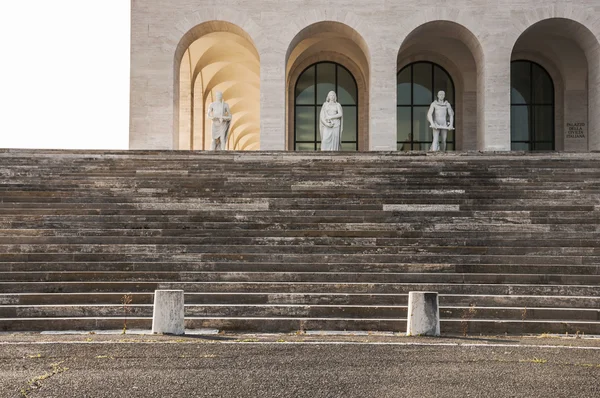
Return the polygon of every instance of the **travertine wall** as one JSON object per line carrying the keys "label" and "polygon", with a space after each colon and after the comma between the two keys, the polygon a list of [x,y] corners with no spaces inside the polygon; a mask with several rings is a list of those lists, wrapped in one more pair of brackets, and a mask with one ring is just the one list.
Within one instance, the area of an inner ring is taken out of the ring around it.
{"label": "travertine wall", "polygon": [[[558,74],[557,95],[557,135],[567,136],[567,124],[585,123],[586,144],[565,142],[557,137],[557,147],[576,150],[600,150],[600,28],[600,2],[596,0],[551,0],[539,4],[521,0],[456,0],[448,3],[437,0],[372,1],[260,0],[252,1],[230,0],[132,0],[132,53],[130,149],[173,149],[179,127],[179,60],[189,45],[190,31],[202,24],[196,33],[211,32],[209,21],[224,21],[236,25],[252,40],[260,56],[261,123],[260,144],[262,150],[286,150],[286,82],[290,49],[299,33],[316,23],[330,21],[347,25],[357,43],[364,43],[368,66],[368,136],[366,140],[369,150],[396,150],[396,74],[402,61],[400,50],[404,43],[425,43],[442,35],[454,41],[461,50],[452,57],[433,46],[426,55],[431,58],[445,58],[462,73],[453,79],[462,82],[463,120],[461,143],[463,149],[510,150],[510,62],[518,49],[519,59],[548,60],[548,70]],[[420,52],[413,48],[407,57],[417,58]],[[578,62],[562,62],[571,54]],[[539,46],[530,46],[536,40],[541,41]],[[514,48],[521,37],[520,48]],[[460,64],[469,66],[464,71]]]}

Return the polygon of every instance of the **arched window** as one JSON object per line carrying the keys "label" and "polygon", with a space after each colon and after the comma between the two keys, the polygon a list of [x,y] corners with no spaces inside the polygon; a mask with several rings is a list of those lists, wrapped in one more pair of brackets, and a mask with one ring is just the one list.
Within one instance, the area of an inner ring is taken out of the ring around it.
{"label": "arched window", "polygon": [[511,144],[512,150],[523,150],[527,151],[544,150],[555,150],[555,121],[554,117],[555,107],[554,84],[548,72],[538,64],[528,61],[513,61],[511,65]]}
{"label": "arched window", "polygon": [[[419,150],[424,151],[429,150],[433,139],[433,132],[427,119],[427,114],[430,106],[436,98],[439,91],[445,91],[447,100],[455,109],[455,87],[452,79],[445,69],[435,63],[419,61],[411,64],[403,68],[397,75],[397,143],[399,151]],[[449,130],[447,140],[447,150],[455,150],[455,132]]]}
{"label": "arched window", "polygon": [[295,85],[294,141],[296,151],[311,151],[320,150],[320,144],[319,117],[322,106],[326,99],[329,92],[334,90],[337,94],[338,102],[343,106],[344,118],[344,127],[342,135],[342,150],[347,151],[356,151],[358,147],[358,92],[356,80],[346,68],[336,63],[330,62],[321,62],[312,65],[302,72]]}

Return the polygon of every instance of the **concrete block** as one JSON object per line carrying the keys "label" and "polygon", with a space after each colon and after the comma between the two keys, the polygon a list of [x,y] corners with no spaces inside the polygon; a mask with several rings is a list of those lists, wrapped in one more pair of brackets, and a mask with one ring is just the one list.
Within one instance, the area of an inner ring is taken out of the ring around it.
{"label": "concrete block", "polygon": [[407,335],[412,336],[440,336],[440,327],[439,300],[438,293],[434,292],[410,292],[409,297],[407,323]]}
{"label": "concrete block", "polygon": [[152,332],[155,334],[161,334],[182,335],[185,333],[184,320],[184,290],[156,290],[154,298],[154,307]]}

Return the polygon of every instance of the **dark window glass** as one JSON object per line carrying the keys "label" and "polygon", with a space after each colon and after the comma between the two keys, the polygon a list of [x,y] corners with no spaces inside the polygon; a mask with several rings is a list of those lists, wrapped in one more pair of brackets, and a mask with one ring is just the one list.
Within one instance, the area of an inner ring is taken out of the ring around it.
{"label": "dark window glass", "polygon": [[397,118],[398,122],[397,135],[397,142],[409,142],[409,147],[412,140],[411,129],[411,107],[397,107]]}
{"label": "dark window glass", "polygon": [[[336,91],[336,65],[331,63],[322,63],[316,65],[317,71],[317,102],[324,103],[330,91]],[[338,102],[339,100],[339,94],[338,96]]]}
{"label": "dark window glass", "polygon": [[528,141],[530,128],[529,127],[529,108],[526,106],[513,106],[511,113],[511,136],[513,141]]}
{"label": "dark window glass", "polygon": [[344,130],[342,134],[342,150],[347,151],[356,151],[358,147],[358,88],[355,80],[349,71],[339,64],[328,62],[322,62],[313,65],[306,69],[299,77],[295,87],[295,95],[294,146],[296,151],[311,151],[320,150],[320,142],[319,119],[321,108],[331,90],[338,94],[338,102],[343,106],[344,118]]}
{"label": "dark window glass", "polygon": [[296,106],[296,135],[297,141],[314,141],[314,131],[315,119],[316,115],[313,107],[301,106]]}
{"label": "dark window glass", "polygon": [[543,142],[552,142],[554,138],[554,116],[553,107],[550,105],[542,105],[540,106],[535,106],[533,110],[534,124],[536,131],[535,137],[536,141]]}
{"label": "dark window glass", "polygon": [[354,106],[344,106],[343,109],[344,119],[344,123],[342,135],[342,142],[352,142],[357,141],[357,119],[358,121],[357,112],[357,108]]}
{"label": "dark window glass", "polygon": [[[455,89],[453,81],[448,73],[441,66],[428,62],[416,62],[405,67],[397,74],[397,89],[398,93],[397,116],[397,147],[399,151],[421,150],[425,151],[430,148],[433,137],[433,133],[427,120],[427,113],[431,104],[436,99],[438,91],[445,91],[447,99],[455,109]],[[447,144],[447,150],[455,150],[455,135],[452,130],[448,133]],[[457,116],[455,112],[455,126]]]}
{"label": "dark window glass", "polygon": [[553,105],[554,99],[554,87],[551,78],[547,72],[537,64],[532,64],[533,96],[533,104],[544,104]]}
{"label": "dark window glass", "polygon": [[416,63],[413,67],[413,103],[416,105],[430,105],[433,97],[433,64],[427,63]]}
{"label": "dark window glass", "polygon": [[453,83],[448,74],[439,66],[435,65],[434,70],[434,97],[437,97],[437,93],[440,91],[444,91],[446,94],[446,98],[451,98],[451,99],[455,98],[454,87]]}
{"label": "dark window glass", "polygon": [[398,95],[398,105],[411,105],[412,101],[411,100],[411,68],[406,67],[398,75],[397,87]]}
{"label": "dark window glass", "polygon": [[536,145],[535,150],[538,151],[552,151],[553,149],[553,144],[548,142],[537,142]]}
{"label": "dark window glass", "polygon": [[433,132],[431,128],[427,119],[427,115],[429,107],[417,106],[413,108],[413,134],[414,140],[419,141],[423,141],[427,142],[433,139]]}
{"label": "dark window glass", "polygon": [[516,142],[518,143],[513,142],[512,146],[512,150],[519,151],[529,151],[530,149],[529,143],[522,143]]}
{"label": "dark window glass", "polygon": [[297,83],[296,88],[296,104],[313,104],[314,100],[315,92],[315,86],[314,82],[315,78],[315,71],[316,67],[312,66],[305,71],[300,77]]}
{"label": "dark window glass", "polygon": [[356,151],[356,145],[353,143],[342,143],[342,151],[349,152]]}
{"label": "dark window glass", "polygon": [[296,151],[313,151],[315,150],[314,145],[313,143],[296,143]]}
{"label": "dark window glass", "polygon": [[555,144],[555,108],[554,85],[550,76],[544,68],[537,64],[529,61],[514,61],[511,65],[511,146],[513,150],[537,151],[554,150]]}
{"label": "dark window glass", "polygon": [[513,62],[511,65],[511,82],[512,86],[511,93],[511,104],[529,104],[531,101],[531,78],[530,74],[531,68],[528,62]]}
{"label": "dark window glass", "polygon": [[356,105],[358,102],[358,96],[356,83],[353,77],[350,72],[343,68],[338,68],[338,92],[337,90],[338,98],[338,102],[343,105]]}

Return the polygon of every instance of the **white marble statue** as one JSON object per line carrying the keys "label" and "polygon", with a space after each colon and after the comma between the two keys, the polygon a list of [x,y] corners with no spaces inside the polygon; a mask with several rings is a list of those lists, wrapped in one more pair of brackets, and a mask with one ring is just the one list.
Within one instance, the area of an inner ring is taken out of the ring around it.
{"label": "white marble statue", "polygon": [[440,149],[439,143],[440,133],[441,131],[442,139],[442,149],[445,153],[446,149],[447,134],[449,130],[454,130],[454,112],[449,102],[445,100],[445,91],[440,91],[437,96],[437,100],[432,103],[428,112],[428,120],[433,131],[433,141],[430,150],[433,151],[439,151]]}
{"label": "white marble statue", "polygon": [[231,122],[232,116],[229,105],[223,101],[223,96],[222,92],[216,92],[216,102],[211,103],[209,106],[207,116],[212,122],[212,141],[211,150],[215,151],[218,150],[226,150],[227,140]]}
{"label": "white marble statue", "polygon": [[342,151],[341,143],[343,128],[343,113],[342,106],[337,101],[337,97],[336,92],[332,91],[328,93],[326,102],[323,105],[320,115],[320,117],[321,151]]}

